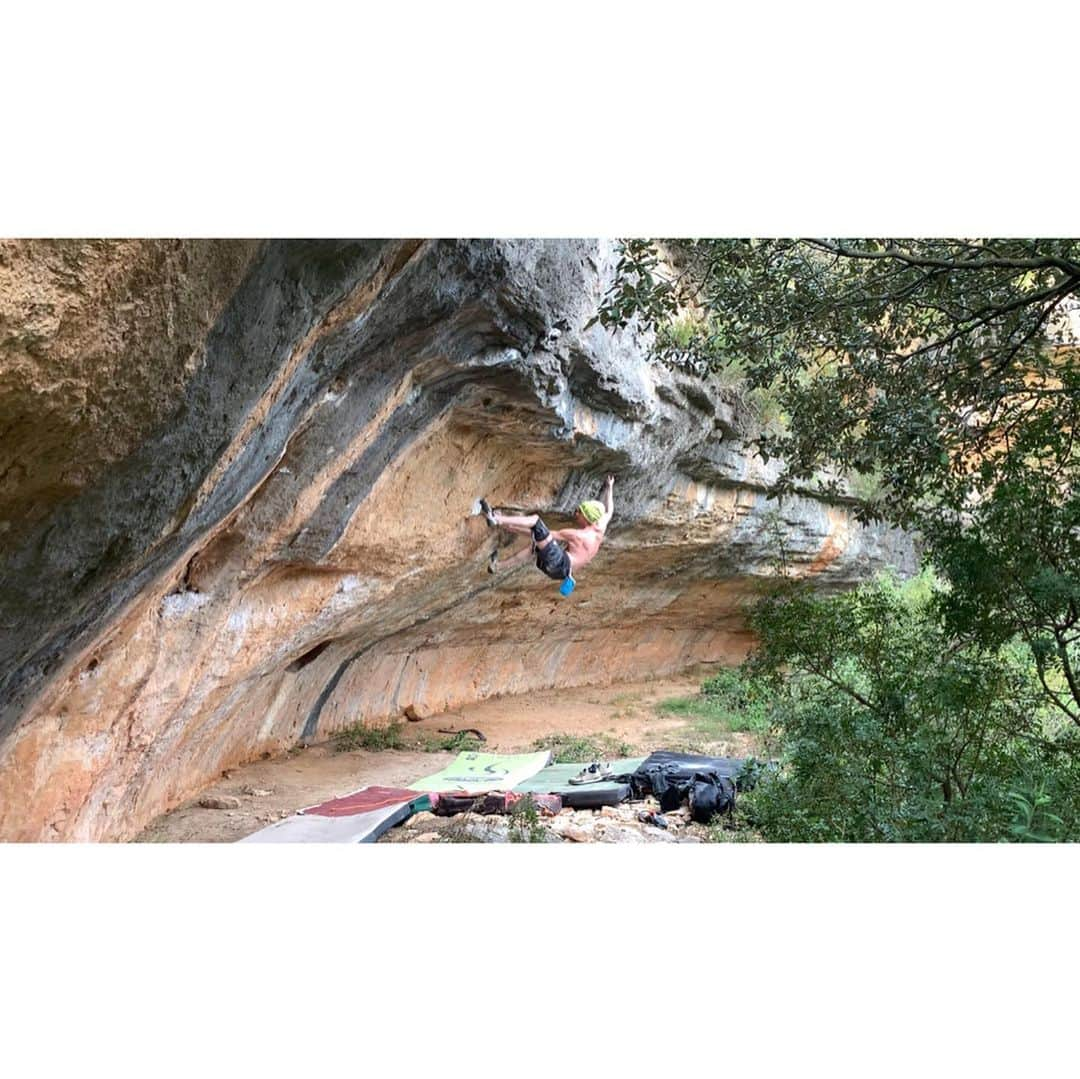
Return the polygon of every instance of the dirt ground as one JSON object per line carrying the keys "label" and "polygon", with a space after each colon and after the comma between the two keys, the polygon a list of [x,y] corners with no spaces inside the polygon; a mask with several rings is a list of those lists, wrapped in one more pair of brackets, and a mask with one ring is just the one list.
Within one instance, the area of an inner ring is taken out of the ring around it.
{"label": "dirt ground", "polygon": [[[368,785],[403,786],[439,770],[452,760],[455,753],[400,750],[338,752],[329,742],[232,770],[184,804],[154,821],[136,838],[136,842],[233,842],[293,812]],[[653,750],[675,746],[690,723],[680,716],[657,716],[656,705],[668,698],[693,695],[710,671],[698,669],[673,677],[607,687],[551,690],[518,697],[494,699],[407,724],[404,736],[438,736],[439,729],[477,728],[486,736],[485,751],[520,752],[532,749],[536,740],[552,734],[605,736],[629,744],[632,754],[644,755]],[[753,735],[733,733],[709,750],[718,755],[743,756],[757,751]],[[236,802],[227,808],[203,808],[199,802],[208,798]]]}

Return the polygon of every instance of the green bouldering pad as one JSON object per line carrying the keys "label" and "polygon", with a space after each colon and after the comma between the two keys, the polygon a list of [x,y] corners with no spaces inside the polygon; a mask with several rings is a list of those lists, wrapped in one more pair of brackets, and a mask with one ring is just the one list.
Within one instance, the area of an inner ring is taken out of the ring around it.
{"label": "green bouldering pad", "polygon": [[492,753],[470,752],[459,753],[456,759],[441,771],[410,784],[408,790],[443,792],[462,791],[471,795],[499,790],[508,791],[543,768],[551,759],[550,749],[529,754],[501,755]]}
{"label": "green bouldering pad", "polygon": [[[628,793],[628,779],[647,758],[642,757],[611,760],[604,762],[611,766],[614,779],[586,784],[572,784],[568,781],[580,772],[590,762],[549,765],[516,785],[513,790],[519,793],[549,793],[563,795],[565,804],[572,805],[583,797],[582,806],[593,803],[601,795],[614,796],[613,800],[606,798],[596,804],[613,804],[624,799]],[[595,792],[588,796],[585,792]]]}

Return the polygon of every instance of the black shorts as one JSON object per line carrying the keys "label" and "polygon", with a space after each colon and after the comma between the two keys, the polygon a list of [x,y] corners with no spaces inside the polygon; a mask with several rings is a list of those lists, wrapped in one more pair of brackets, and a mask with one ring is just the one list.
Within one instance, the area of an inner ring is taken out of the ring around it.
{"label": "black shorts", "polygon": [[[565,549],[556,540],[552,540],[543,549],[535,548],[536,556],[536,566],[550,578],[561,581],[570,576],[571,570],[570,559]],[[532,536],[534,545],[550,536],[550,532],[542,520],[538,520],[532,529]]]}

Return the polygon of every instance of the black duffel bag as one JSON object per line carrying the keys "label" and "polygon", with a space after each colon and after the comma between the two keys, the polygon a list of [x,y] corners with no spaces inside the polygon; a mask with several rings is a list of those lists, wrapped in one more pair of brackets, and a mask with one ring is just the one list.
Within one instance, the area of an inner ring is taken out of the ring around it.
{"label": "black duffel bag", "polygon": [[700,823],[708,823],[716,816],[731,812],[735,804],[736,790],[734,781],[728,777],[719,775],[714,771],[695,773],[689,789],[688,801],[692,819]]}
{"label": "black duffel bag", "polygon": [[707,823],[720,814],[730,812],[735,803],[736,791],[735,781],[715,767],[688,768],[679,761],[666,761],[647,762],[632,775],[631,780],[634,798],[641,798],[650,793],[658,799],[661,812],[670,812],[685,803],[689,804],[692,819],[700,823]]}

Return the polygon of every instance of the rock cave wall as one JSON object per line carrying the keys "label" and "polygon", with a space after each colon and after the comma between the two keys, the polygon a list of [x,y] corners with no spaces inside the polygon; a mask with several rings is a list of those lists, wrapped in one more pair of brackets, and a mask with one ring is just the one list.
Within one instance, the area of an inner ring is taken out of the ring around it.
{"label": "rock cave wall", "polygon": [[[671,372],[652,360],[641,334],[585,327],[614,272],[615,245],[600,241],[6,241],[0,245],[0,544],[0,839],[123,840],[233,765],[326,737],[350,723],[430,714],[490,696],[672,673],[698,662],[738,662],[750,647],[744,604],[773,570],[777,527],[794,568],[829,589],[847,588],[885,565],[913,569],[912,541],[892,530],[856,524],[850,508],[803,495],[767,500],[777,470],[748,454],[737,396],[710,382]],[[480,493],[502,507],[541,511],[552,528],[565,525],[580,498],[597,496],[605,472],[616,473],[616,510],[607,541],[568,599],[530,566],[495,579],[484,568],[496,538],[471,510]]]}

